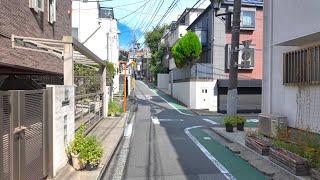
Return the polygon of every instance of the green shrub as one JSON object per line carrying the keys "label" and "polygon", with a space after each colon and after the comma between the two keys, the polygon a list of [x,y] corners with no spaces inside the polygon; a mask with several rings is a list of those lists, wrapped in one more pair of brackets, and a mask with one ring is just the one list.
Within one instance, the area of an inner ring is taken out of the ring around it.
{"label": "green shrub", "polygon": [[244,117],[238,116],[233,117],[235,118],[238,124],[241,124],[246,122],[246,118]]}
{"label": "green shrub", "polygon": [[123,111],[121,106],[116,102],[111,99],[110,98],[108,105],[108,115],[110,115],[117,112],[120,113]]}
{"label": "green shrub", "polygon": [[237,119],[233,117],[228,117],[230,116],[226,117],[225,117],[223,122],[225,123],[223,124],[227,124],[236,125],[237,123]]}
{"label": "green shrub", "polygon": [[87,164],[88,163],[94,165],[98,165],[103,154],[103,149],[100,142],[99,143],[96,137],[97,136],[86,136],[86,138],[84,133],[86,129],[86,125],[80,125],[79,129],[75,132],[74,137],[74,138],[70,143],[67,149],[67,154],[72,153],[76,155],[79,155],[80,159],[80,160],[83,164]]}
{"label": "green shrub", "polygon": [[278,129],[277,134],[277,138],[273,141],[273,146],[285,149],[289,151],[307,159],[308,163],[311,168],[320,168],[320,146],[319,144],[320,140],[320,136],[311,132],[307,129],[306,131],[296,130],[298,131],[293,131],[290,129],[287,131],[285,131]]}
{"label": "green shrub", "polygon": [[99,143],[96,137],[97,136],[87,136],[85,139],[84,147],[84,151],[82,153],[83,161],[86,163],[88,163],[95,166],[99,164],[101,157],[102,159],[103,153],[103,149],[100,142]]}

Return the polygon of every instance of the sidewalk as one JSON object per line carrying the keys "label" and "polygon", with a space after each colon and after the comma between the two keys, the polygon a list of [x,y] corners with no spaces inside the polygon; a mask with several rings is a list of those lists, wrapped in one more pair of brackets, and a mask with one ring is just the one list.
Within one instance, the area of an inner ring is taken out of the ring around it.
{"label": "sidewalk", "polygon": [[106,165],[110,161],[111,157],[117,146],[123,136],[124,128],[128,116],[128,112],[119,117],[109,117],[102,120],[88,135],[96,135],[98,140],[101,142],[104,150],[104,153],[100,164],[97,170],[89,171],[75,171],[70,164],[66,164],[57,174],[54,179],[61,180],[75,180],[92,179],[97,179],[103,171]]}
{"label": "sidewalk", "polygon": [[268,156],[263,156],[245,146],[245,131],[256,131],[257,130],[257,128],[245,128],[245,131],[238,131],[235,128],[233,133],[226,132],[225,127],[212,127],[211,129],[217,134],[225,139],[230,142],[224,145],[234,153],[237,154],[239,157],[246,161],[262,173],[270,177],[271,179],[275,179],[275,180],[294,180],[297,179],[297,180],[309,180],[310,179],[310,176],[296,176],[279,166],[269,160]]}

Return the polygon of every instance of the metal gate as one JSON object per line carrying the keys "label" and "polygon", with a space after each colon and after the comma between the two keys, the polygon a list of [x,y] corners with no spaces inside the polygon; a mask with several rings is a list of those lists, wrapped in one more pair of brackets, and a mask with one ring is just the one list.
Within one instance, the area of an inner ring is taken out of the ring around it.
{"label": "metal gate", "polygon": [[16,180],[36,180],[45,178],[48,173],[48,166],[47,168],[49,154],[48,153],[48,141],[47,124],[48,126],[47,117],[47,106],[48,90],[31,90],[29,91],[0,91],[0,134],[2,138],[0,142],[0,147],[2,151],[0,153],[0,179],[7,180],[11,179]]}

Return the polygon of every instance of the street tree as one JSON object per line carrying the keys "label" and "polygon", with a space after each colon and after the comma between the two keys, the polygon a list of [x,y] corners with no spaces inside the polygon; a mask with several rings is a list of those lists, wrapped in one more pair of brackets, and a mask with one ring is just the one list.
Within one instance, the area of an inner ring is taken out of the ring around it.
{"label": "street tree", "polygon": [[202,52],[202,47],[199,39],[197,35],[193,32],[189,31],[188,33],[183,36],[180,40],[172,49],[172,54],[175,60],[175,63],[178,68],[182,68],[186,66],[191,66],[196,63],[197,60],[199,60],[201,52]]}
{"label": "street tree", "polygon": [[162,65],[162,60],[165,56],[167,53],[167,47],[163,44],[162,43],[159,47],[159,41],[160,43],[162,37],[165,30],[169,28],[168,24],[163,26],[158,26],[152,29],[154,30],[151,31],[146,33],[145,37],[145,41],[146,45],[150,48],[150,52],[152,53],[151,59],[148,60],[150,65],[150,71],[154,73],[153,74],[156,81],[157,77],[157,74],[160,73],[167,73],[168,71],[169,70]]}

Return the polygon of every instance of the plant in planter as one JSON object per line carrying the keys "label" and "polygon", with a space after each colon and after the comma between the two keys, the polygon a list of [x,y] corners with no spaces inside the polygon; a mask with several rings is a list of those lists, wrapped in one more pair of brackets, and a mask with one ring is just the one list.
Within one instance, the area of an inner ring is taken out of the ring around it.
{"label": "plant in planter", "polygon": [[70,156],[72,160],[72,165],[75,170],[80,170],[84,168],[85,166],[84,167],[85,162],[83,158],[83,153],[85,149],[85,143],[86,145],[84,134],[86,127],[85,125],[81,125],[76,133],[75,132],[74,138],[69,145],[66,151]]}
{"label": "plant in planter", "polygon": [[235,116],[235,118],[237,122],[237,130],[240,131],[244,131],[244,125],[246,121],[246,118],[244,117],[239,116]]}
{"label": "plant in planter", "polygon": [[227,132],[233,132],[233,126],[237,124],[237,120],[233,117],[226,117],[225,119],[224,117],[224,122],[226,129]]}
{"label": "plant in planter", "polygon": [[122,111],[122,107],[116,102],[111,99],[109,100],[108,109],[108,115],[110,116],[114,116],[118,113],[121,113]]}
{"label": "plant in planter", "polygon": [[85,139],[84,150],[82,153],[83,161],[85,162],[87,171],[88,170],[92,170],[97,168],[103,155],[103,149],[100,142],[99,143],[96,137],[97,136],[87,136]]}

